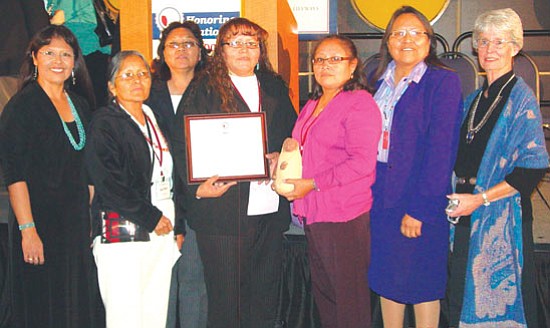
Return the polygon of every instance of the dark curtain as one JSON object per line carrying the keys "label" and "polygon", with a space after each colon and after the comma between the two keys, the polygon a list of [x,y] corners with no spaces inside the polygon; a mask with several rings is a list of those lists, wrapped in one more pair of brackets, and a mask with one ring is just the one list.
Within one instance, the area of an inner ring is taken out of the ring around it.
{"label": "dark curtain", "polygon": [[10,293],[10,286],[8,278],[8,225],[3,222],[0,226],[0,328],[7,328],[12,326],[10,322],[11,318]]}
{"label": "dark curtain", "polygon": [[283,244],[284,250],[283,267],[281,275],[280,298],[278,313],[278,319],[280,323],[280,327],[291,328],[317,328],[321,326],[318,312],[314,302],[311,290],[311,281],[307,256],[307,245],[305,236],[301,235],[287,235]]}
{"label": "dark curtain", "polygon": [[536,284],[538,303],[538,319],[540,327],[550,327],[550,244],[540,244],[535,246],[535,257],[536,279]]}

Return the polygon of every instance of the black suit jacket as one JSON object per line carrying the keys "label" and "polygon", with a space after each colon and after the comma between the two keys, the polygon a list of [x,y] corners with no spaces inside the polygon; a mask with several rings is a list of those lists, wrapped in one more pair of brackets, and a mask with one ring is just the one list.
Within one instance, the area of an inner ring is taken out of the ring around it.
{"label": "black suit jacket", "polygon": [[[132,221],[152,232],[162,216],[162,212],[152,204],[150,190],[151,186],[152,168],[149,147],[141,131],[128,114],[116,104],[112,103],[106,107],[103,107],[94,112],[85,149],[85,156],[88,173],[95,187],[94,208],[104,210],[110,210],[118,212]],[[94,236],[99,234],[100,221],[98,215],[94,212]]]}
{"label": "black suit jacket", "polygon": [[[176,134],[182,134],[178,136],[181,141],[183,137],[183,130],[178,131],[176,125],[176,117],[167,82],[159,79],[154,79],[152,83],[149,97],[145,103],[154,111],[158,123],[164,135],[172,146],[171,152],[175,162],[177,157],[175,151],[181,151],[173,147],[174,139],[176,139]],[[181,165],[174,164],[174,170],[175,205],[176,215],[176,219],[175,234],[185,234],[185,228],[183,215],[185,215],[182,197],[183,192],[181,190],[183,186],[179,178],[178,170],[181,169]],[[193,80],[188,87],[182,97],[178,106],[178,111],[183,113],[183,104],[186,97],[191,89],[195,80]],[[180,192],[176,192],[179,188]]]}
{"label": "black suit jacket", "polygon": [[[269,227],[283,231],[288,229],[290,218],[289,202],[284,198],[280,196],[279,210],[275,213],[251,217],[247,215],[250,182],[241,182],[231,188],[221,197],[208,199],[204,198],[199,200],[195,198],[197,185],[187,185],[187,171],[184,132],[184,115],[191,114],[221,113],[219,94],[215,91],[209,91],[204,80],[198,80],[190,91],[177,113],[174,128],[173,140],[175,161],[182,186],[179,197],[185,210],[185,218],[191,228],[200,233],[216,235],[237,235],[256,228],[260,221],[267,222]],[[285,139],[290,136],[296,119],[296,113],[290,101],[288,88],[280,77],[270,73],[257,73],[260,86],[262,111],[266,113],[266,118],[268,142],[268,152],[279,152]],[[248,106],[235,90],[233,90],[239,112],[250,112]]]}

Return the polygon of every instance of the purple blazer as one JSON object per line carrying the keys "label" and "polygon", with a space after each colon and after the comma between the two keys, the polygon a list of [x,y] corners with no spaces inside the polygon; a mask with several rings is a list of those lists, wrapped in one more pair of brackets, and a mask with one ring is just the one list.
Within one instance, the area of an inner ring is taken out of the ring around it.
{"label": "purple blazer", "polygon": [[407,214],[425,223],[446,223],[444,209],[447,202],[446,196],[451,190],[451,178],[457,151],[463,104],[459,77],[455,72],[445,69],[430,66],[418,84],[412,82],[396,106],[391,131],[390,152],[385,174],[376,178],[384,180],[382,184],[378,179],[373,188],[374,201],[379,202],[376,207],[389,208],[404,208]]}

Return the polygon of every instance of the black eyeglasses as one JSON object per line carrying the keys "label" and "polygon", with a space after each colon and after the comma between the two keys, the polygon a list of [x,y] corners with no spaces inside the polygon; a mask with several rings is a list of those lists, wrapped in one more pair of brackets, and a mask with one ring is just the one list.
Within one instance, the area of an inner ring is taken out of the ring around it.
{"label": "black eyeglasses", "polygon": [[349,60],[353,58],[353,57],[333,56],[332,57],[322,58],[320,57],[312,59],[311,61],[313,65],[321,65],[325,62],[332,65],[335,64],[337,64],[345,60]]}
{"label": "black eyeglasses", "polygon": [[166,47],[176,50],[179,49],[190,49],[194,47],[198,47],[198,43],[194,41],[184,41],[182,42],[171,42],[166,44]]}
{"label": "black eyeglasses", "polygon": [[259,48],[260,45],[259,42],[253,41],[232,41],[230,42],[225,42],[220,44],[225,45],[226,45],[232,48],[236,48],[240,49],[244,48],[251,49],[255,49]]}

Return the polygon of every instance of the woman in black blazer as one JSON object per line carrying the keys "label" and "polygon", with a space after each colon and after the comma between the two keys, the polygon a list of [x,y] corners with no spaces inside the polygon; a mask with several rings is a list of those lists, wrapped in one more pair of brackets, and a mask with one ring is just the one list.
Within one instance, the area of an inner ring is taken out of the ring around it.
{"label": "woman in black blazer", "polygon": [[[249,213],[249,199],[252,188],[258,186],[258,182],[220,183],[216,176],[199,185],[186,185],[184,190],[186,217],[190,227],[196,232],[199,249],[205,270],[205,279],[209,298],[208,327],[227,327],[254,328],[273,327],[275,322],[278,292],[278,280],[282,264],[282,250],[283,232],[287,230],[290,222],[289,203],[274,193],[275,211]],[[261,111],[266,113],[268,149],[274,162],[285,138],[290,135],[296,118],[296,114],[289,97],[289,90],[281,78],[274,73],[268,59],[266,46],[267,32],[255,23],[243,18],[236,18],[227,22],[221,27],[216,41],[215,52],[206,74],[199,79],[184,104],[184,114],[232,113]],[[183,131],[183,120],[177,119],[178,131]],[[185,163],[185,158],[177,158],[176,162]],[[188,178],[183,174],[182,178],[185,182]],[[185,154],[183,150],[175,153]]]}

